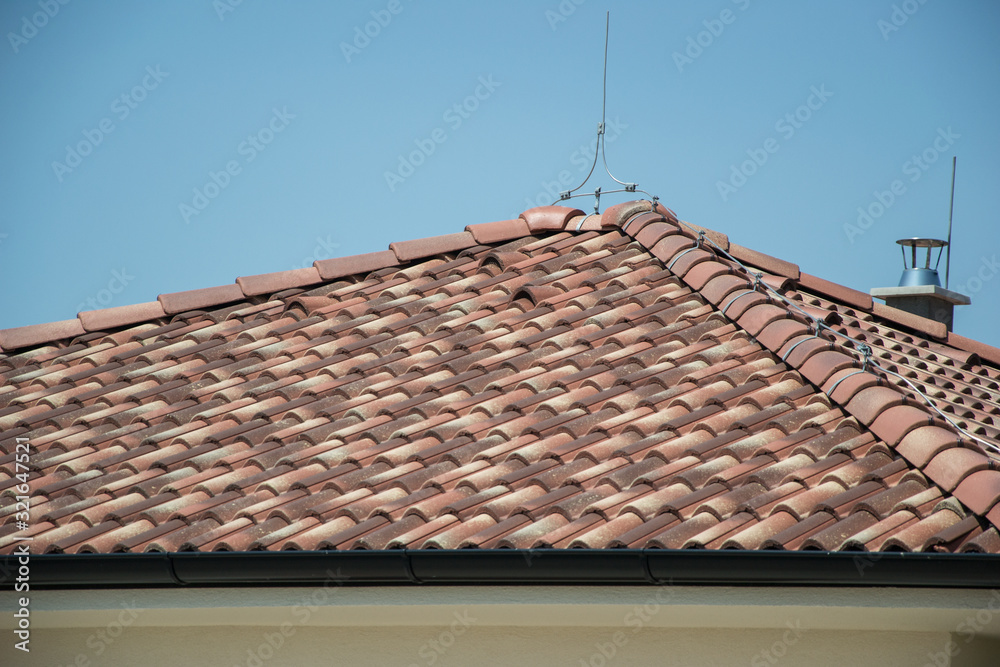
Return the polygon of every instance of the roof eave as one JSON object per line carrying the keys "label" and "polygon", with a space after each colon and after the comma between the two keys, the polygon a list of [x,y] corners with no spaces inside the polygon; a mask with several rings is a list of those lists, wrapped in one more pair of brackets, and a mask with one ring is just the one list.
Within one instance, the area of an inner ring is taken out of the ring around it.
{"label": "roof eave", "polygon": [[[237,586],[262,587],[331,583],[354,585],[661,585],[795,586],[943,588],[1000,588],[1000,556],[980,553],[824,552],[673,550],[646,549],[402,550],[372,551],[256,552],[204,552],[117,554],[64,554],[32,555],[28,559],[29,586],[38,589]],[[20,557],[8,554],[0,559],[4,585],[16,583]]]}

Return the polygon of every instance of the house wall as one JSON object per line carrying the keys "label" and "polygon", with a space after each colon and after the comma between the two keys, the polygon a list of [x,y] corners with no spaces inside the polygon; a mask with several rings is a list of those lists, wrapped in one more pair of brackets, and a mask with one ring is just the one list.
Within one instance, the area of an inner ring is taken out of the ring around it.
{"label": "house wall", "polygon": [[[33,636],[31,660],[4,662],[8,665],[201,665],[261,667],[320,665],[396,665],[405,666],[538,665],[598,666],[607,665],[748,665],[752,666],[935,665],[929,656],[943,653],[948,633],[832,632],[815,630],[805,634],[793,645],[785,646],[781,630],[683,629],[646,628],[634,634],[615,627],[589,628],[533,628],[498,626],[472,628],[452,642],[445,627],[342,628],[302,627],[286,638],[280,639],[273,626],[205,626],[201,627],[133,628],[109,645],[96,639],[95,629],[42,630]],[[954,661],[951,665],[991,663]],[[614,633],[624,633],[616,646]]]}
{"label": "house wall", "polygon": [[[261,589],[189,589],[32,592],[31,655],[13,651],[13,633],[4,630],[0,665],[228,665],[250,667],[285,665],[592,665],[827,665],[864,664],[953,666],[994,665],[1000,652],[1000,592],[980,591],[873,589],[781,589],[686,587],[357,587],[331,585],[314,587]],[[0,624],[12,629],[12,600],[5,594]]]}

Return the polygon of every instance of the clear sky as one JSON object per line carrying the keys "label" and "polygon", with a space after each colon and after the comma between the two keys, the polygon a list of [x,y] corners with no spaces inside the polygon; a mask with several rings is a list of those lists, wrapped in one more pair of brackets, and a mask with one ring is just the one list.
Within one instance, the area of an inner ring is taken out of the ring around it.
{"label": "clear sky", "polygon": [[[734,242],[798,263],[802,270],[864,291],[897,283],[903,266],[897,238],[947,235],[952,155],[958,156],[951,286],[972,296],[973,305],[956,309],[956,332],[1000,346],[1000,39],[1000,4],[992,0],[791,0],[467,2],[404,0],[281,2],[222,0],[155,2],[7,0],[0,4],[0,109],[0,329],[68,318],[83,310],[154,300],[158,294],[230,283],[238,276],[302,267],[317,259],[385,249],[391,241],[462,231],[466,224],[511,218],[584,178],[600,113],[605,10],[611,10],[607,105],[609,165],[615,175],[657,195],[683,219],[728,233]],[[614,185],[605,175],[586,187]],[[624,200],[609,194],[601,207]],[[590,210],[591,198],[574,201]]]}

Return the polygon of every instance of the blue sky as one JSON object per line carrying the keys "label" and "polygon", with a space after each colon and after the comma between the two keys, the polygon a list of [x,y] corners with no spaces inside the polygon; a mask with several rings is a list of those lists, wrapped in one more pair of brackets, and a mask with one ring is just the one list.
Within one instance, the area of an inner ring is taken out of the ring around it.
{"label": "blue sky", "polygon": [[[584,178],[600,113],[605,10],[611,10],[607,105],[609,165],[615,175],[657,195],[683,219],[728,233],[734,242],[798,263],[804,271],[862,290],[897,284],[902,266],[897,237],[946,236],[952,156],[958,157],[951,287],[972,295],[973,305],[956,310],[956,332],[1000,346],[1000,123],[1000,4],[987,0],[844,0],[835,3],[741,0],[600,3],[593,0],[476,3],[399,0],[282,3],[259,0],[207,0],[164,3],[32,0],[0,2],[0,89],[5,93],[0,138],[0,328],[71,318],[80,310],[152,301],[158,294],[230,283],[240,276],[299,267],[322,258],[382,250],[392,241],[456,232],[468,224],[510,218]],[[612,186],[606,175],[586,187]],[[605,196],[601,208],[624,199]]]}

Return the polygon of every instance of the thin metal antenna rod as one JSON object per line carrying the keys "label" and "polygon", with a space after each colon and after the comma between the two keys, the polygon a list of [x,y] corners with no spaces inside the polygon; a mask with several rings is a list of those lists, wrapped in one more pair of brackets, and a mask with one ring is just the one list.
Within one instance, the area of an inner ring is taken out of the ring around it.
{"label": "thin metal antenna rod", "polygon": [[946,266],[946,283],[945,288],[948,289],[950,276],[950,262],[952,235],[952,227],[955,186],[955,178],[957,167],[957,156],[953,156],[953,170],[951,188],[951,198],[949,216],[948,238]]}
{"label": "thin metal antenna rod", "polygon": [[604,56],[603,85],[602,106],[602,114],[601,123],[599,131],[603,135],[606,119],[606,101],[607,79],[607,69],[608,51],[609,33],[610,13],[609,9],[606,14],[606,34]]}
{"label": "thin metal antenna rod", "polygon": [[[595,145],[595,155],[589,172],[582,182],[575,188],[561,192],[559,201],[564,201],[575,197],[574,193],[582,188],[589,180],[593,173],[597,163],[598,154],[602,159],[606,172],[611,179],[625,188],[621,190],[613,190],[607,192],[635,192],[638,184],[634,183],[627,183],[616,178],[610,171],[607,164],[605,149],[606,108],[607,88],[607,68],[610,22],[610,10],[606,14],[606,26],[602,91],[602,117],[597,129],[597,141]],[[599,212],[601,190],[599,186],[594,193],[596,201],[595,206],[595,215]]]}
{"label": "thin metal antenna rod", "polygon": [[602,118],[600,127],[599,127],[601,155],[606,172],[613,181],[625,187],[626,191],[633,192],[638,185],[634,183],[627,183],[618,179],[611,173],[607,163],[605,152],[606,141],[605,140],[607,75],[608,48],[609,36],[610,10],[606,13],[606,35],[604,61],[604,76],[603,87]]}
{"label": "thin metal antenna rod", "polygon": [[589,180],[592,175],[597,163],[598,153],[603,149],[603,137],[605,125],[606,103],[607,52],[608,51],[610,10],[606,15],[606,33],[604,59],[603,84],[602,95],[602,117],[597,129],[597,142],[595,145],[595,153],[591,167],[583,181],[576,187],[572,189],[564,191],[560,193],[560,201],[570,199],[574,192],[582,188]]}

